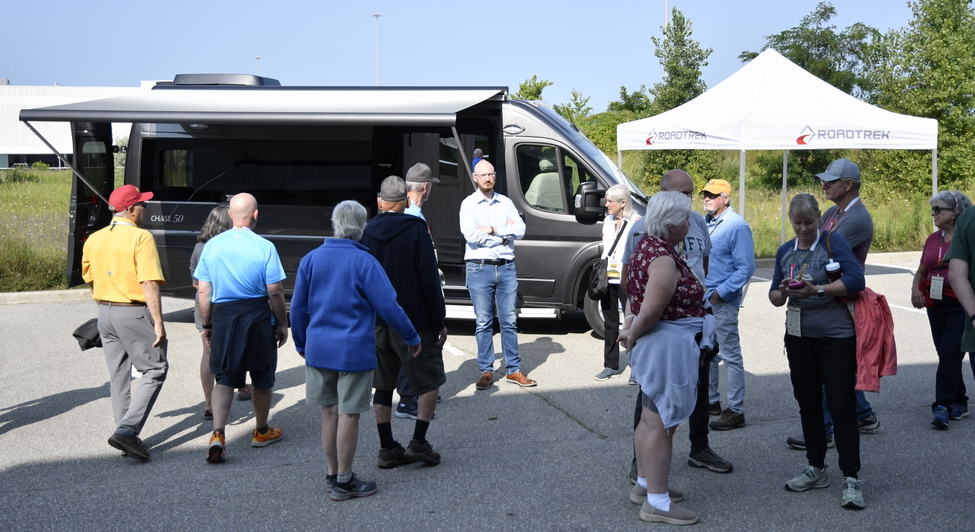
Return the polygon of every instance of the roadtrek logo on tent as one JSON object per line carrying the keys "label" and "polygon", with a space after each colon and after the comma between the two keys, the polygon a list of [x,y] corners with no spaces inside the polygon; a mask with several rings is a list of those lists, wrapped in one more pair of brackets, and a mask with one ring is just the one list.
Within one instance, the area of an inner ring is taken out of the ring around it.
{"label": "roadtrek logo on tent", "polygon": [[697,131],[687,130],[664,131],[658,134],[654,128],[648,135],[646,139],[646,144],[652,146],[655,141],[680,140],[686,140],[690,139],[697,140],[707,140],[707,136],[706,133]]}
{"label": "roadtrek logo on tent", "polygon": [[845,139],[868,140],[890,140],[890,131],[853,129],[823,129],[813,130],[810,126],[806,126],[796,139],[796,145],[809,145],[816,139]]}

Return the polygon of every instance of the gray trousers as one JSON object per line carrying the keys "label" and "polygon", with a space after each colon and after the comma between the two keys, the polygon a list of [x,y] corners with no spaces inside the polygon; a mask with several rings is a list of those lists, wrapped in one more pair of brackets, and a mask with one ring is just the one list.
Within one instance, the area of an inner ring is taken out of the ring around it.
{"label": "gray trousers", "polygon": [[[151,346],[155,340],[154,323],[147,307],[132,307],[99,305],[98,325],[110,378],[111,397],[116,427],[115,433],[127,436],[137,436],[141,432],[168,372],[167,339],[158,347]],[[131,367],[143,373],[133,392],[131,384]]]}

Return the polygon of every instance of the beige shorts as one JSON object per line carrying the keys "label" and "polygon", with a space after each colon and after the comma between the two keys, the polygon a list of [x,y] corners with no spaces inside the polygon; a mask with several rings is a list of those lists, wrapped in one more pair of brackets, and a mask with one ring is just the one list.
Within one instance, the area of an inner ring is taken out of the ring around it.
{"label": "beige shorts", "polygon": [[370,410],[372,385],[374,370],[358,372],[344,372],[318,368],[306,365],[306,404],[326,406],[338,404],[338,411],[349,414],[359,414]]}

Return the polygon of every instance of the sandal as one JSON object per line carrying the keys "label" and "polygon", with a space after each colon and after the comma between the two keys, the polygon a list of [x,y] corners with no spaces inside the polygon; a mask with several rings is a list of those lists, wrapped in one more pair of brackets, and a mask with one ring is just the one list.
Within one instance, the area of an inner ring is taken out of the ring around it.
{"label": "sandal", "polygon": [[251,400],[252,396],[252,387],[249,383],[243,388],[239,389],[238,392],[237,397],[239,401],[247,401]]}
{"label": "sandal", "polygon": [[204,407],[203,412],[203,419],[206,420],[212,420],[213,418],[213,414],[212,409],[208,407]]}

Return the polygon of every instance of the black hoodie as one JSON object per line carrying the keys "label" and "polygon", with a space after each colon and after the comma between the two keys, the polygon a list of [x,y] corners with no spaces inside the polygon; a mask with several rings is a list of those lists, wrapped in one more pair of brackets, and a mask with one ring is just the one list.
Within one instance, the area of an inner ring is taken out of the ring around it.
{"label": "black hoodie", "polygon": [[[403,309],[416,329],[438,332],[444,328],[445,306],[434,249],[426,224],[422,219],[414,216],[390,211],[378,215],[367,223],[361,242],[382,265],[397,295],[397,302]],[[377,315],[377,323],[381,325],[387,324]]]}

